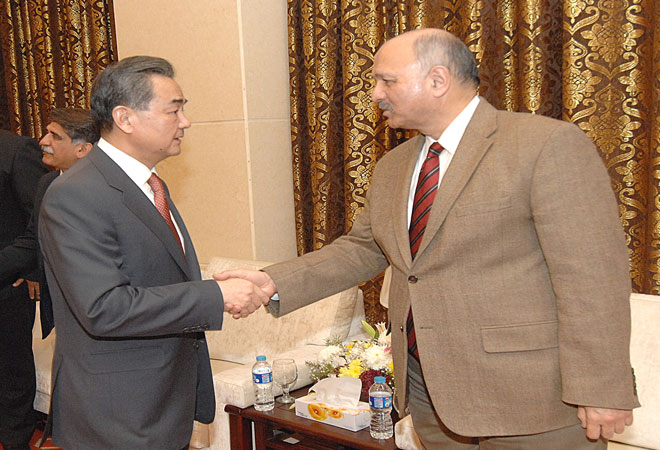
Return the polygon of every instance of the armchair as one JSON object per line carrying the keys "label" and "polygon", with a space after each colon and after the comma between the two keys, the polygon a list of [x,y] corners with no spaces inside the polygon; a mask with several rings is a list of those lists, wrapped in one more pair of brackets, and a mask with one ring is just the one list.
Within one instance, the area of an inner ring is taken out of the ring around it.
{"label": "armchair", "polygon": [[[364,318],[364,309],[361,291],[356,287],[347,290],[324,299],[280,318],[275,318],[261,308],[247,318],[235,320],[226,314],[222,330],[206,332],[212,367],[216,400],[216,413],[214,422],[209,425],[195,423],[190,449],[221,450],[230,449],[228,414],[223,410],[228,403],[243,408],[253,405],[255,400],[251,374],[251,368],[257,355],[265,354],[270,362],[278,358],[294,358],[300,374],[292,390],[312,383],[305,361],[315,359],[325,344],[326,339],[337,336],[345,340],[364,336],[361,322]],[[214,273],[237,268],[259,269],[269,264],[265,262],[216,257],[211,260],[203,272],[203,278],[210,279]],[[282,390],[274,384],[274,395],[279,396]]]}
{"label": "armchair", "polygon": [[[631,363],[635,370],[638,395],[641,407],[634,410],[634,423],[621,434],[615,434],[614,438],[608,443],[608,450],[660,450],[660,363],[660,296],[639,294],[633,293],[630,298],[631,312],[631,341],[630,345]],[[413,428],[410,416],[406,416],[403,420],[396,424],[395,433],[398,447],[405,450],[417,450],[421,447]],[[381,298],[381,302],[387,304],[386,292]]]}

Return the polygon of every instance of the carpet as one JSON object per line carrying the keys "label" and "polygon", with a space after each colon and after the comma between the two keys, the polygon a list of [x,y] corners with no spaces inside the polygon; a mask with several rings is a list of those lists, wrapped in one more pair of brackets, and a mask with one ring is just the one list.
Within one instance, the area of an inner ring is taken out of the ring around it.
{"label": "carpet", "polygon": [[[42,447],[37,447],[36,445],[43,433],[42,429],[37,428],[34,433],[29,443],[32,450],[62,450],[53,444],[50,438],[46,440]],[[0,444],[0,450],[4,449],[3,448],[2,444]]]}
{"label": "carpet", "polygon": [[34,433],[30,442],[31,449],[36,450],[40,450],[38,449],[45,450],[60,450],[60,448],[56,446],[52,443],[50,436],[46,441],[41,447],[37,447],[36,445],[42,435],[43,431],[37,428]]}

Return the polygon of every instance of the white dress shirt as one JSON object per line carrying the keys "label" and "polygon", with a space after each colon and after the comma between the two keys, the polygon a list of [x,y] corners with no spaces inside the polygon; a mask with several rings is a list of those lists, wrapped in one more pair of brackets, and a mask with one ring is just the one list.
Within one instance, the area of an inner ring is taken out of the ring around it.
{"label": "white dress shirt", "polygon": [[434,142],[438,142],[444,149],[439,156],[439,177],[438,184],[439,186],[446,172],[460,142],[467,126],[471,119],[479,103],[479,97],[475,96],[460,113],[449,125],[437,141],[429,136],[426,136],[417,161],[410,184],[407,215],[408,219],[408,227],[410,227],[410,222],[414,200],[415,192],[420,172],[423,164],[426,158],[430,147]]}
{"label": "white dress shirt", "polygon": [[[97,144],[99,148],[119,166],[126,174],[143,192],[155,207],[154,198],[154,193],[148,182],[152,173],[158,174],[154,168],[151,169],[134,158],[114,146],[101,137]],[[179,227],[170,210],[170,215],[179,236],[180,241],[185,253],[185,244]]]}

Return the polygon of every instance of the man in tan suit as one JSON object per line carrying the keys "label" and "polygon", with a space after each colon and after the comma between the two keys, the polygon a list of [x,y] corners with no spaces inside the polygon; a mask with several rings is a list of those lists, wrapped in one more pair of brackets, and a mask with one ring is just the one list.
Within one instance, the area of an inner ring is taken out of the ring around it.
{"label": "man in tan suit", "polygon": [[[409,408],[416,431],[427,449],[605,449],[606,441],[632,422],[632,408],[638,406],[629,359],[629,295],[631,289],[626,248],[610,180],[593,144],[575,125],[536,115],[498,111],[476,94],[479,81],[474,57],[460,40],[445,31],[428,29],[405,33],[385,43],[374,58],[375,99],[394,128],[416,129],[421,133],[385,155],[376,167],[365,207],[349,233],[322,249],[257,272],[240,271],[221,275],[246,277],[280,298],[268,307],[280,315],[375,276],[389,264],[393,267],[389,309],[399,411]],[[432,183],[434,198],[420,214],[418,206],[418,179],[432,153],[437,155]],[[410,314],[416,336],[418,357],[407,333]],[[429,221],[419,229],[420,216]]]}

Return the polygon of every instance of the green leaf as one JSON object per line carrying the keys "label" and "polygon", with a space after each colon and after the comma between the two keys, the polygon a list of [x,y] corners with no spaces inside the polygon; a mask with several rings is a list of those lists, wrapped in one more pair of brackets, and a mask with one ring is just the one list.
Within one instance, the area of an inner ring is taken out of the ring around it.
{"label": "green leaf", "polygon": [[375,339],[379,338],[378,337],[378,334],[376,330],[367,322],[363,319],[361,322],[364,329],[368,335]]}

